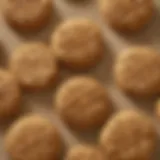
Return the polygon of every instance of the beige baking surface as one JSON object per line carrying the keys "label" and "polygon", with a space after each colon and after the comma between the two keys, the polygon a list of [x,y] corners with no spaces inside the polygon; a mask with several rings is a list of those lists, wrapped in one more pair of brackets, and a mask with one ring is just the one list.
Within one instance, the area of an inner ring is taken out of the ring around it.
{"label": "beige baking surface", "polygon": [[[118,90],[114,85],[112,81],[112,75],[111,70],[114,58],[121,50],[125,48],[136,44],[151,45],[160,49],[159,47],[160,43],[160,14],[157,12],[150,25],[143,32],[135,34],[129,35],[121,35],[117,33],[112,30],[105,24],[103,22],[100,16],[96,7],[96,3],[91,0],[89,3],[81,3],[73,4],[75,3],[70,3],[64,0],[54,0],[56,9],[56,16],[57,17],[53,16],[53,22],[46,29],[39,33],[32,34],[21,34],[16,32],[9,27],[4,21],[2,15],[0,15],[0,42],[2,49],[0,57],[0,65],[6,68],[6,63],[8,55],[11,54],[15,47],[19,46],[23,41],[34,40],[42,40],[49,41],[50,35],[54,28],[60,20],[65,19],[82,16],[83,17],[87,17],[92,19],[101,26],[106,41],[106,45],[107,49],[105,58],[101,64],[99,65],[88,74],[90,74],[98,79],[103,82],[109,92],[115,108],[120,109],[133,108],[137,109],[142,109],[148,113],[153,116],[153,103],[156,98],[154,98],[147,100],[136,100],[128,97]],[[57,89],[53,88],[45,92],[33,94],[25,93],[24,94],[23,106],[26,111],[38,112],[45,115],[49,118],[56,124],[64,138],[67,147],[70,147],[77,143],[90,142],[97,139],[98,135],[97,134],[83,135],[78,134],[73,132],[67,128],[64,123],[60,121],[59,117],[53,112],[52,102],[53,92]],[[0,133],[0,156],[3,160],[7,159],[7,155],[5,153],[3,149],[3,138],[4,132],[7,127],[3,126]],[[74,75],[66,71],[63,71],[62,75],[63,79],[72,75]],[[156,125],[158,133],[160,134],[158,120],[153,117],[153,119]],[[159,0],[157,0],[156,4],[160,9],[160,4]],[[0,7],[4,6],[3,5],[3,0],[0,0]],[[156,156],[157,160],[160,156]]]}

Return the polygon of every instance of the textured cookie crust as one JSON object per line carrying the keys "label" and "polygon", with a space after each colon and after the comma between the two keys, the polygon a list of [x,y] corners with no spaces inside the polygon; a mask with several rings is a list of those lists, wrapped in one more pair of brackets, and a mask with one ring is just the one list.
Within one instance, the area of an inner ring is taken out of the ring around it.
{"label": "textured cookie crust", "polygon": [[102,14],[104,18],[112,27],[121,31],[126,31],[131,32],[136,31],[143,28],[150,20],[152,18],[154,11],[154,5],[153,0],[112,0],[99,0],[99,6]]}
{"label": "textured cookie crust", "polygon": [[109,98],[106,91],[105,90],[101,84],[94,79],[93,79],[89,77],[78,76],[76,77],[70,78],[68,81],[64,82],[57,92],[56,94],[55,101],[55,105],[56,109],[61,116],[64,121],[72,128],[77,130],[84,131],[93,130],[98,128],[103,124],[110,114],[111,110],[111,106]]}
{"label": "textured cookie crust", "polygon": [[21,96],[20,89],[15,78],[12,74],[5,70],[1,69],[0,70],[0,118],[7,118],[13,116],[14,116],[19,113],[20,109],[20,108],[19,104],[21,100]]}
{"label": "textured cookie crust", "polygon": [[57,78],[58,70],[57,65],[53,56],[48,47],[44,44],[40,42],[32,42],[25,44],[24,44],[15,50],[11,57],[10,62],[10,68],[17,77],[17,78],[22,86],[28,89],[42,89],[49,86],[49,85],[54,84]]}
{"label": "textured cookie crust", "polygon": [[65,158],[65,160],[104,160],[106,159],[103,154],[102,151],[99,151],[101,150],[93,146],[87,145],[78,145],[74,147],[69,150]]}
{"label": "textured cookie crust", "polygon": [[110,120],[104,127],[101,133],[100,138],[100,143],[108,159],[119,160],[146,160],[150,159],[152,155],[156,145],[157,139],[157,135],[153,124],[151,120],[145,115],[136,112],[131,110],[125,110],[127,111],[122,111],[113,116]]}
{"label": "textured cookie crust", "polygon": [[62,150],[61,151],[62,144],[61,139],[57,130],[52,123],[43,117],[42,117],[38,115],[30,115],[22,118],[15,122],[11,127],[7,133],[5,137],[5,148],[12,160],[57,160]]}
{"label": "textured cookie crust", "polygon": [[90,20],[86,19],[75,19],[71,20],[68,20],[59,25],[57,29],[54,32],[51,39],[52,43],[52,47],[54,51],[55,54],[62,63],[70,68],[75,69],[87,69],[96,65],[100,60],[105,50],[103,38],[100,31],[100,28]]}
{"label": "textured cookie crust", "polygon": [[160,90],[160,62],[160,57],[159,53],[155,50],[151,48],[145,47],[137,47],[133,48],[130,48],[121,53],[120,54],[115,64],[114,72],[115,80],[118,86],[123,90],[129,93],[139,96],[146,96],[158,93]]}
{"label": "textured cookie crust", "polygon": [[27,1],[23,0],[7,0],[5,4],[4,11],[4,16],[8,23],[12,26],[19,30],[25,31],[30,30],[36,30],[41,28],[45,26],[48,22],[52,14],[52,0],[31,0]]}

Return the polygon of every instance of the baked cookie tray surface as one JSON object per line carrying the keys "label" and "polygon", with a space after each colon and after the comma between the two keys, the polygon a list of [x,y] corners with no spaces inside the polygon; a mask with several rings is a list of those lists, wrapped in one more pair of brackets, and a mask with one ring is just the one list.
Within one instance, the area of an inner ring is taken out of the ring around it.
{"label": "baked cookie tray surface", "polygon": [[[43,40],[48,42],[51,34],[54,28],[61,20],[66,19],[78,17],[87,17],[94,20],[102,29],[106,44],[106,51],[105,58],[97,67],[92,69],[89,73],[84,71],[84,74],[89,74],[101,81],[109,92],[114,107],[119,110],[120,109],[134,108],[135,109],[142,110],[151,116],[152,116],[160,136],[160,120],[157,119],[154,114],[154,104],[157,97],[152,98],[148,99],[140,100],[135,99],[126,95],[117,88],[114,84],[112,78],[112,65],[113,65],[115,56],[123,49],[134,45],[150,45],[158,49],[160,45],[160,4],[159,0],[157,0],[157,11],[154,16],[152,21],[145,30],[135,34],[128,34],[130,35],[116,33],[116,32],[108,27],[103,21],[98,12],[98,9],[93,1],[82,3],[78,3],[68,2],[64,0],[54,0],[56,8],[53,18],[53,22],[47,27],[43,30],[38,33],[26,34],[19,33],[10,28],[4,21],[2,16],[0,13],[0,41],[2,53],[0,56],[0,65],[5,68],[6,64],[6,61],[9,54],[20,44],[25,41]],[[24,93],[23,100],[23,106],[24,104],[27,111],[24,112],[34,112],[39,113],[45,115],[53,121],[59,129],[63,137],[67,147],[71,147],[75,144],[86,142],[90,142],[91,143],[97,140],[99,134],[93,134],[87,135],[78,134],[69,129],[65,125],[55,113],[52,104],[53,94],[56,89],[52,88],[47,91],[43,92],[35,93]],[[63,79],[76,74],[67,71],[63,71],[61,80],[58,85],[60,84]],[[0,136],[0,144],[3,144],[3,137],[5,129],[9,127],[5,125],[1,127]],[[0,145],[0,154],[2,159],[5,160],[7,159],[2,145]],[[0,1],[0,6],[3,7],[3,1]],[[160,158],[157,155],[155,159]]]}

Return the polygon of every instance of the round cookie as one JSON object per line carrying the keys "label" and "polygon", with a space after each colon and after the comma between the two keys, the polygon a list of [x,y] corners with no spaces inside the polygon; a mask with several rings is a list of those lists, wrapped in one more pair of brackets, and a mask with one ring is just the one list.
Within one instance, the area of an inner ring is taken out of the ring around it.
{"label": "round cookie", "polygon": [[157,140],[157,135],[155,127],[150,119],[150,118],[143,114],[130,110],[126,110],[118,113],[111,118],[104,127],[100,135],[100,145],[101,145],[104,152],[108,158],[108,159],[121,160],[145,160],[152,159],[153,153],[155,149]]}
{"label": "round cookie", "polygon": [[8,23],[15,28],[19,30],[26,31],[41,29],[43,27],[48,23],[52,14],[52,8],[53,10],[52,4],[52,0],[28,0],[30,1],[22,0],[7,0],[5,4],[4,11],[4,16]]}
{"label": "round cookie", "polygon": [[74,147],[69,150],[65,158],[65,160],[75,160],[79,159],[84,160],[104,160],[106,159],[103,154],[98,147],[96,147],[88,145],[78,145]]}
{"label": "round cookie", "polygon": [[116,0],[112,1],[108,0],[99,0],[99,5],[101,13],[106,21],[114,28],[120,31],[134,32],[135,31],[142,29],[150,20],[153,16],[154,12],[154,8],[155,8],[153,0]]}
{"label": "round cookie", "polygon": [[24,44],[15,50],[10,60],[10,68],[12,71],[17,77],[17,78],[22,86],[29,89],[42,89],[46,87],[47,87],[55,82],[57,78],[58,69],[54,58],[48,47],[44,44],[40,42],[34,42],[30,43]]}
{"label": "round cookie", "polygon": [[51,39],[51,44],[54,52],[57,57],[61,63],[68,67],[72,69],[81,70],[88,69],[96,65],[100,60],[105,50],[105,48],[103,38],[101,34],[100,28],[90,20],[86,19],[74,19],[72,20],[68,20],[59,25],[57,29],[54,32]]}
{"label": "round cookie", "polygon": [[21,100],[21,96],[20,89],[14,76],[6,70],[2,69],[0,69],[0,118],[8,118],[17,115],[20,110],[20,105],[19,105]]}
{"label": "round cookie", "polygon": [[122,52],[117,59],[116,64],[115,62],[114,72],[115,80],[118,86],[123,90],[128,93],[138,96],[146,96],[158,93],[160,90],[160,83],[159,85],[160,79],[160,57],[159,53],[155,50],[151,48],[147,47],[136,47],[134,48],[129,48]]}
{"label": "round cookie", "polygon": [[6,150],[12,160],[57,160],[59,157],[61,153],[62,149],[62,143],[61,138],[57,130],[51,122],[45,118],[39,115],[30,115],[22,118],[15,122],[11,127],[7,133],[5,137],[5,142],[4,140],[5,148]]}
{"label": "round cookie", "polygon": [[76,130],[83,131],[87,131],[96,129],[100,127],[106,120],[110,114],[111,110],[111,106],[109,98],[105,89],[99,82],[94,79],[89,77],[78,76],[76,77],[70,78],[68,81],[64,82],[57,92],[55,98],[55,106],[57,111],[60,115],[63,120],[72,128]]}

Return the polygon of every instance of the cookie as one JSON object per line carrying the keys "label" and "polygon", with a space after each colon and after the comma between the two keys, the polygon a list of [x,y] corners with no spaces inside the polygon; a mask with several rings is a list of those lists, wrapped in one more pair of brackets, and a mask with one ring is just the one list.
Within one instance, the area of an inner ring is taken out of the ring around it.
{"label": "cookie", "polygon": [[89,69],[90,68],[94,66],[99,62],[103,55],[105,49],[104,44],[103,38],[101,34],[100,28],[93,22],[91,20],[85,19],[71,19],[73,20],[68,20],[59,25],[52,35],[51,42],[52,47],[55,54],[61,63],[66,66],[72,69],[79,70]]}
{"label": "cookie", "polygon": [[75,160],[79,159],[88,160],[105,160],[106,158],[105,159],[104,155],[101,150],[97,147],[89,145],[77,145],[75,146],[69,150],[67,154],[64,159],[67,160]]}
{"label": "cookie", "polygon": [[2,69],[0,69],[0,118],[9,118],[18,114],[20,110],[21,93],[20,90],[19,86],[14,76],[6,70]]}
{"label": "cookie", "polygon": [[160,99],[158,99],[155,104],[155,114],[159,120],[160,116]]}
{"label": "cookie", "polygon": [[61,153],[62,149],[62,141],[60,136],[59,133],[54,125],[48,120],[42,116],[38,115],[28,115],[30,116],[25,116],[21,118],[14,123],[6,134],[4,139],[5,149],[9,155],[12,160],[57,160],[59,157]]}
{"label": "cookie", "polygon": [[100,11],[102,15],[108,24],[114,28],[120,31],[127,32],[134,32],[139,30],[145,27],[149,22],[153,16],[154,14],[154,10],[155,8],[153,0],[116,0],[112,1],[108,0],[99,0],[99,5]]}
{"label": "cookie", "polygon": [[58,70],[56,62],[49,48],[44,44],[40,42],[31,42],[22,45],[14,51],[10,59],[10,67],[11,71],[15,74],[18,80],[22,86],[28,89],[33,89],[37,90],[45,88],[51,85],[52,84],[54,84],[57,78]]}
{"label": "cookie", "polygon": [[123,90],[128,93],[138,96],[147,96],[155,94],[159,92],[160,90],[160,83],[159,85],[160,79],[160,56],[158,52],[158,51],[148,47],[136,47],[134,48],[129,48],[125,50],[121,53],[120,54],[115,63],[114,72],[115,81],[118,86]]}
{"label": "cookie", "polygon": [[52,0],[32,0],[28,1],[22,0],[7,0],[5,4],[4,11],[4,17],[9,24],[13,27],[19,30],[24,31],[38,30],[47,25],[49,21],[52,14]]}
{"label": "cookie", "polygon": [[54,105],[57,111],[60,115],[62,119],[65,122],[73,129],[80,131],[87,131],[96,129],[100,127],[106,120],[110,114],[111,110],[111,104],[107,93],[105,89],[99,82],[94,79],[90,77],[81,76],[77,76],[72,78],[71,78],[66,81],[61,85],[56,94],[55,99],[55,105]]}
{"label": "cookie", "polygon": [[118,113],[113,116],[106,124],[102,130],[100,136],[100,144],[104,151],[108,159],[119,160],[139,160],[152,159],[153,153],[155,149],[157,140],[157,134],[154,126],[151,120],[146,115],[130,110],[126,110]]}

